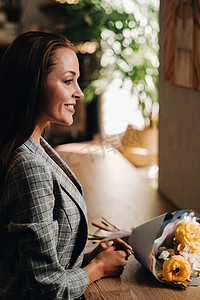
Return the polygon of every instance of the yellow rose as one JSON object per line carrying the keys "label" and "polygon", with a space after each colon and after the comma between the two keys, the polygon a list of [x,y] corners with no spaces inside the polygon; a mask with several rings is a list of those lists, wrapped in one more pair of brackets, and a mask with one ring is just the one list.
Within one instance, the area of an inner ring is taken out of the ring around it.
{"label": "yellow rose", "polygon": [[183,222],[178,223],[175,233],[175,238],[177,241],[177,242],[181,244],[183,249],[187,244],[189,247],[189,249],[191,253],[198,252],[196,253],[200,252],[200,228],[199,224],[195,223],[182,221]]}
{"label": "yellow rose", "polygon": [[189,276],[191,268],[189,263],[185,258],[180,255],[175,255],[169,260],[165,260],[162,271],[163,279],[164,280],[170,282],[183,282],[190,278],[189,277]]}

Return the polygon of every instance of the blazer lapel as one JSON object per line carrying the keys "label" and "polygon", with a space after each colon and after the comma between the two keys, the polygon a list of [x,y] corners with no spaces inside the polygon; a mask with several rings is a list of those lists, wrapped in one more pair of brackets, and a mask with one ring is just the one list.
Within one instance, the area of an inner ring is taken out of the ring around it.
{"label": "blazer lapel", "polygon": [[62,185],[66,192],[66,193],[71,195],[72,200],[74,200],[81,209],[84,215],[86,220],[87,220],[87,211],[86,207],[85,202],[82,195],[83,193],[82,188],[78,180],[71,170],[69,168],[66,163],[62,160],[53,148],[46,142],[44,138],[41,138],[41,143],[45,151],[39,146],[35,140],[31,137],[23,144],[27,147],[33,152],[42,157],[54,170],[57,177],[59,177],[60,184]]}
{"label": "blazer lapel", "polygon": [[72,171],[64,161],[51,146],[47,143],[45,139],[41,137],[41,143],[45,150],[54,161],[55,163],[59,165],[59,166],[67,175],[75,185],[77,187],[81,194],[83,194],[82,188],[80,183],[73,172]]}

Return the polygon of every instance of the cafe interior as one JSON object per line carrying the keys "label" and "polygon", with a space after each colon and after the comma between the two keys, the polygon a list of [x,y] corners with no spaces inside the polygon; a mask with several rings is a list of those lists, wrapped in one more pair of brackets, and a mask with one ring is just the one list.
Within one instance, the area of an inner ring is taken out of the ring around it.
{"label": "cafe interior", "polygon": [[[72,170],[82,185],[88,212],[89,236],[88,247],[92,247],[96,242],[95,237],[112,234],[109,230],[104,230],[106,225],[120,237],[140,225],[160,215],[180,210],[188,210],[200,211],[199,197],[200,193],[200,162],[199,158],[200,148],[200,91],[200,2],[187,0],[57,0],[0,0],[0,59],[12,41],[20,34],[27,31],[44,31],[58,33],[68,38],[75,46],[80,65],[80,85],[85,95],[83,99],[77,103],[73,124],[69,126],[52,124],[44,131],[45,138]],[[199,299],[199,288],[189,287],[183,291],[164,287],[132,256],[120,278],[102,279],[88,288],[85,295],[86,299],[193,299]]]}

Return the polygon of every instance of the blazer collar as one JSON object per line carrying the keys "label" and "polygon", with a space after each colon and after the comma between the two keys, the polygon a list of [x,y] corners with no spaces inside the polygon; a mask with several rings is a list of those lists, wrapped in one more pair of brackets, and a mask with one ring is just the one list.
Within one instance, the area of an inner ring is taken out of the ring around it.
{"label": "blazer collar", "polygon": [[[47,142],[44,138],[41,137],[41,143],[42,147],[40,147],[36,141],[31,137],[23,144],[31,151],[40,156],[53,168],[55,172],[59,177],[62,185],[68,194],[70,190],[70,193],[72,197],[76,202],[79,207],[80,207],[84,214],[87,221],[87,212],[85,203],[82,196],[83,193],[81,185],[75,175],[70,169],[64,161],[57,153]],[[43,146],[45,150],[42,149]]]}

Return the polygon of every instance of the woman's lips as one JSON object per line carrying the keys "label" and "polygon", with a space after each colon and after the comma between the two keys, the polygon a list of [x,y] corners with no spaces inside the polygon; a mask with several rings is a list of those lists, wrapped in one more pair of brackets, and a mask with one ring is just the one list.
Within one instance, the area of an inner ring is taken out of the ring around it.
{"label": "woman's lips", "polygon": [[72,104],[64,104],[67,108],[67,109],[73,113],[75,112],[75,111],[74,107],[76,103]]}
{"label": "woman's lips", "polygon": [[74,105],[70,104],[67,104],[69,105],[65,105],[68,107],[74,109]]}

